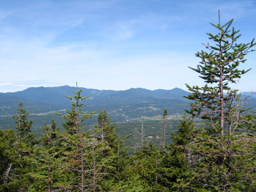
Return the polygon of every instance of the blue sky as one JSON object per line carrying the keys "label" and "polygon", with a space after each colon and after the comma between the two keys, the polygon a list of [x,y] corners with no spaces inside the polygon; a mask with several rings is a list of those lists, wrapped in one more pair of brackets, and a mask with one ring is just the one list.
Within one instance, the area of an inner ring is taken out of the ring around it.
{"label": "blue sky", "polygon": [[[203,81],[187,66],[196,67],[200,60],[194,56],[196,52],[205,49],[202,43],[212,42],[208,39],[207,32],[218,34],[217,30],[208,23],[218,23],[218,10],[221,10],[221,16],[223,24],[233,18],[235,19],[233,25],[236,29],[240,29],[242,36],[238,42],[249,43],[256,35],[256,0],[193,0],[174,1],[170,0],[43,0],[14,0],[10,1],[0,0],[0,92],[10,92],[23,90],[29,87],[43,86],[47,87],[67,85],[74,86],[77,81],[80,87],[102,89],[123,90],[140,87],[153,90],[158,89],[171,89],[178,87],[186,90],[185,83],[192,85],[203,85]],[[252,68],[234,87],[244,91],[256,91],[256,51],[247,55],[248,61],[240,67],[245,69]]]}

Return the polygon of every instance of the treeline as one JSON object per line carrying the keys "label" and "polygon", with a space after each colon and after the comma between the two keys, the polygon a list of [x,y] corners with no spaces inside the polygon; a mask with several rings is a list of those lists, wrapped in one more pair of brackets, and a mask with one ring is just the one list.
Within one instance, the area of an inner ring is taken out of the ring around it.
{"label": "treeline", "polygon": [[[220,32],[216,35],[208,34],[210,39],[214,40],[214,46],[205,45],[209,52],[201,51],[195,55],[202,59],[197,68],[190,68],[199,74],[206,84],[202,87],[186,85],[191,93],[186,98],[192,101],[189,109],[180,121],[177,132],[172,134],[173,144],[166,143],[166,117],[168,112],[165,110],[163,114],[164,120],[162,128],[163,133],[161,147],[157,147],[153,144],[144,140],[144,129],[134,131],[134,154],[128,155],[128,147],[123,147],[123,143],[130,135],[122,139],[116,134],[116,127],[111,123],[106,111],[100,111],[94,128],[90,131],[84,131],[83,123],[95,113],[84,113],[81,102],[88,97],[81,96],[82,91],[76,90],[73,97],[67,97],[73,102],[71,110],[66,110],[65,114],[58,114],[65,120],[63,124],[64,132],[61,132],[54,121],[49,125],[44,125],[44,135],[39,139],[35,139],[35,135],[31,133],[32,122],[27,120],[28,114],[19,104],[18,115],[13,116],[16,120],[15,129],[8,129],[1,131],[0,144],[0,190],[5,192],[14,191],[110,191],[213,191],[256,191],[256,113],[242,107],[248,98],[242,98],[237,89],[231,89],[229,83],[236,83],[248,70],[240,70],[239,64],[244,63],[246,54],[253,51],[251,48],[256,45],[254,38],[250,44],[235,43],[241,35],[235,29],[229,30],[232,20],[222,26],[211,24]],[[198,126],[195,120],[196,116],[201,118],[204,125]]]}
{"label": "treeline", "polygon": [[83,125],[84,121],[92,116],[94,112],[88,114],[83,111],[81,101],[87,98],[81,96],[81,90],[74,93],[74,97],[67,97],[73,101],[72,110],[67,110],[65,115],[59,114],[65,121],[63,124],[64,131],[62,133],[53,119],[51,124],[43,126],[43,136],[37,140],[31,129],[32,121],[27,120],[29,113],[24,109],[21,102],[17,110],[18,114],[12,117],[16,120],[15,129],[10,128],[0,131],[1,140],[0,141],[1,170],[0,190],[5,192],[14,191],[128,191],[169,190],[168,183],[164,184],[164,177],[160,176],[163,172],[164,164],[163,158],[168,154],[164,146],[160,149],[144,140],[143,129],[134,134],[140,134],[139,138],[133,140],[136,142],[133,155],[128,155],[128,147],[123,147],[124,142],[130,135],[122,140],[116,133],[116,127],[111,123],[106,111],[100,111],[95,125],[93,130],[85,132]]}
{"label": "treeline", "polygon": [[28,113],[19,104],[18,115],[13,116],[16,121],[14,130],[10,128],[0,131],[0,172],[1,176],[0,185],[0,191],[6,192],[27,191],[152,191],[255,191],[256,187],[255,161],[256,141],[255,134],[250,131],[237,133],[233,136],[221,136],[211,132],[211,129],[196,129],[193,118],[184,115],[180,122],[177,133],[172,133],[173,144],[165,144],[162,136],[161,141],[161,147],[157,147],[151,142],[143,141],[143,130],[135,130],[133,154],[128,154],[129,147],[123,147],[124,140],[131,136],[129,134],[123,141],[116,133],[116,127],[111,123],[106,111],[100,111],[93,130],[85,132],[82,123],[94,113],[86,114],[82,109],[81,100],[86,99],[81,94],[81,90],[74,93],[72,110],[68,110],[65,115],[59,115],[66,120],[63,124],[64,132],[60,131],[53,119],[51,124],[43,127],[43,136],[37,140],[31,132],[32,121],[28,120]]}
{"label": "treeline", "polygon": [[[122,140],[126,135],[133,134],[124,142],[124,146],[130,146],[130,151],[133,151],[135,131],[136,127],[139,133],[141,131],[142,123],[141,121],[129,122],[118,122],[110,115],[108,110],[107,110],[109,118],[116,128],[116,132]],[[62,126],[63,118],[55,114],[43,115],[33,115],[29,114],[29,120],[33,121],[32,128],[32,133],[36,134],[36,138],[42,137],[44,133],[42,127],[45,123],[50,126],[52,118],[56,122],[56,126],[60,126],[60,131],[62,132],[65,130]],[[162,129],[161,131],[162,124],[162,120],[150,120],[148,117],[148,120],[143,121],[144,129],[144,135],[145,139],[153,142],[154,144],[159,145],[161,141]],[[177,125],[179,124],[179,120],[174,120],[169,118],[166,126],[166,130],[167,142],[170,143],[171,141],[170,132],[177,132]],[[15,119],[11,116],[9,117],[4,117],[0,118],[0,125],[1,125],[0,129],[3,130],[13,126],[15,123]],[[92,130],[97,119],[99,111],[97,111],[90,119],[86,119],[85,125],[83,125],[83,131]],[[25,108],[24,104],[23,105]],[[86,104],[85,107],[86,109]]]}

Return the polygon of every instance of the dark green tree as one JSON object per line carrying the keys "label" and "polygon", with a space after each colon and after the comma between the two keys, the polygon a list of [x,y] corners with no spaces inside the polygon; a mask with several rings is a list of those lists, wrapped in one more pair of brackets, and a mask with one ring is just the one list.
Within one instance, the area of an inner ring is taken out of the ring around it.
{"label": "dark green tree", "polygon": [[[140,191],[169,191],[169,189],[161,184],[161,180],[162,176],[160,173],[162,168],[161,166],[162,160],[163,157],[158,149],[154,144],[150,143],[148,144],[144,144],[137,153],[132,156],[131,159],[132,161],[128,164],[126,170],[125,168],[124,172],[126,175],[126,182],[128,183],[132,180],[136,178],[136,183],[134,180],[134,184],[135,184],[143,189]],[[131,185],[129,187],[132,188],[135,186]]]}
{"label": "dark green tree", "polygon": [[[101,180],[101,187],[104,191],[108,191],[114,188],[117,190],[122,190],[115,184],[122,182],[122,179],[126,178],[126,175],[123,175],[123,172],[127,164],[128,159],[127,151],[127,147],[123,147],[124,140],[126,140],[130,135],[125,137],[122,141],[116,132],[116,128],[114,124],[112,124],[106,110],[100,111],[98,116],[97,123],[94,128],[94,135],[98,138],[96,139],[106,147],[100,152],[102,153],[97,152],[100,157],[106,159],[103,161],[98,158],[97,164],[103,164],[99,166],[98,173],[105,176],[102,178],[97,178]],[[106,163],[103,162],[108,162]]]}
{"label": "dark green tree", "polygon": [[28,186],[30,186],[33,181],[29,174],[33,168],[31,165],[30,157],[34,156],[36,155],[35,151],[36,145],[39,141],[35,140],[35,136],[32,132],[31,128],[32,124],[32,121],[28,121],[28,117],[29,113],[23,108],[23,104],[21,102],[17,110],[18,114],[13,116],[16,121],[15,126],[16,132],[16,136],[15,143],[13,143],[13,147],[14,153],[10,157],[10,165],[9,163],[10,168],[8,178],[8,183],[6,183],[6,191],[27,191]]}
{"label": "dark green tree", "polygon": [[[27,110],[23,109],[23,105],[21,102],[19,105],[19,108],[17,109],[18,113],[18,115],[14,115],[13,118],[16,120],[15,127],[18,137],[18,142],[23,142],[23,141],[32,145],[35,144],[35,140],[34,139],[35,135],[33,134],[32,133],[31,127],[32,125],[32,121],[28,121],[27,119],[29,114],[30,113],[25,111]],[[20,156],[22,156],[22,153],[27,153],[25,152],[20,151]]]}
{"label": "dark green tree", "polygon": [[9,128],[5,130],[0,130],[0,166],[0,191],[6,192],[11,190],[8,189],[8,183],[11,182],[10,174],[11,174],[13,163],[13,159],[16,155],[15,156],[14,144],[16,140],[16,136],[14,130],[13,130],[10,128]]}
{"label": "dark green tree", "polygon": [[62,151],[61,140],[59,130],[60,129],[56,127],[56,123],[53,119],[49,130],[49,125],[44,124],[43,129],[44,134],[41,140],[43,145],[37,148],[38,154],[37,156],[31,158],[31,162],[35,168],[28,174],[35,180],[29,187],[29,191],[41,191],[39,190],[48,191],[59,190],[62,188],[57,184],[63,182],[63,176],[59,174],[61,171],[61,167],[59,166],[60,160],[62,156]]}
{"label": "dark green tree", "polygon": [[189,112],[195,116],[197,115],[212,122],[211,126],[218,132],[222,135],[225,135],[227,128],[229,136],[241,127],[240,122],[248,122],[247,118],[240,116],[243,111],[241,106],[240,96],[237,89],[231,89],[230,83],[235,83],[240,79],[243,74],[247,73],[251,69],[245,70],[241,70],[238,66],[246,61],[245,56],[250,52],[255,51],[250,48],[256,45],[253,40],[249,43],[246,44],[237,42],[241,34],[239,34],[240,30],[230,29],[233,22],[233,19],[221,26],[220,20],[218,25],[210,23],[220,32],[215,35],[208,33],[209,39],[213,40],[215,45],[206,44],[205,46],[210,52],[203,51],[195,53],[197,57],[201,58],[200,64],[195,68],[189,67],[193,70],[197,72],[206,84],[202,87],[196,86],[190,87],[192,86],[186,85],[191,93],[187,98],[193,101],[192,108]]}
{"label": "dark green tree", "polygon": [[161,161],[159,174],[161,175],[159,181],[162,185],[166,187],[172,191],[182,191],[187,184],[187,182],[190,178],[190,170],[189,163],[188,159],[190,159],[190,154],[187,145],[192,142],[195,135],[195,126],[192,118],[185,114],[180,121],[180,123],[178,126],[178,130],[176,133],[172,133],[172,138],[174,142],[166,147],[169,151],[163,151],[161,155],[163,160]]}
{"label": "dark green tree", "polygon": [[58,140],[60,128],[58,127],[56,127],[56,123],[53,118],[51,124],[51,129],[49,129],[49,126],[45,124],[43,128],[44,135],[41,140],[43,144],[44,147],[47,148],[52,147],[50,146],[54,145],[54,141]]}
{"label": "dark green tree", "polygon": [[193,117],[200,116],[206,120],[206,124],[205,129],[198,130],[193,140],[185,145],[185,152],[186,160],[191,171],[190,177],[182,186],[182,191],[192,191],[196,190],[205,191],[255,191],[255,165],[256,160],[255,155],[255,134],[249,134],[248,129],[255,126],[254,124],[255,118],[252,114],[248,114],[248,109],[243,109],[242,105],[247,98],[243,99],[236,89],[231,89],[230,84],[235,83],[246,73],[250,70],[241,70],[238,66],[246,61],[245,56],[252,51],[252,47],[255,46],[254,39],[249,43],[237,43],[238,39],[241,35],[234,28],[230,29],[233,19],[222,26],[220,23],[216,25],[211,23],[220,33],[214,35],[208,33],[209,39],[213,40],[216,45],[205,45],[209,52],[201,51],[195,55],[201,59],[200,64],[195,68],[190,68],[199,73],[201,78],[205,81],[206,85],[202,87],[195,86],[191,87],[187,85],[188,89],[192,92],[187,98],[194,101],[191,105],[192,107],[189,112]]}
{"label": "dark green tree", "polygon": [[64,115],[57,113],[59,115],[67,121],[64,124],[65,132],[61,135],[63,142],[63,151],[64,155],[62,158],[62,162],[60,166],[67,172],[64,173],[68,179],[59,184],[62,188],[66,190],[81,191],[85,191],[85,187],[89,185],[86,181],[86,174],[87,170],[86,167],[87,155],[86,153],[88,149],[93,147],[94,143],[93,139],[94,138],[90,139],[89,132],[84,132],[83,127],[83,122],[87,119],[91,117],[95,112],[87,113],[83,111],[83,105],[81,102],[88,98],[89,96],[85,97],[81,96],[82,89],[78,91],[78,86],[75,91],[70,91],[75,94],[73,97],[65,96],[72,101],[72,110],[66,110],[66,114]]}
{"label": "dark green tree", "polygon": [[106,110],[103,111],[101,110],[98,115],[98,120],[97,118],[98,123],[95,125],[94,130],[94,131],[98,138],[98,140],[100,140],[104,143],[106,142],[111,146],[117,138],[118,137],[115,131],[116,131],[115,125],[111,124],[110,119],[108,115]]}

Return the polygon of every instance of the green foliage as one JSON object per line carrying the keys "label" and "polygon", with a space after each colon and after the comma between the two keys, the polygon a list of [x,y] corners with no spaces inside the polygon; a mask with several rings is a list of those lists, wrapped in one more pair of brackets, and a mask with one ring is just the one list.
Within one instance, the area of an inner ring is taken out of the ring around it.
{"label": "green foliage", "polygon": [[78,134],[82,126],[82,122],[87,119],[91,117],[95,112],[91,112],[88,114],[82,110],[83,105],[81,102],[89,97],[90,96],[85,97],[81,96],[81,94],[82,90],[76,91],[70,91],[76,95],[72,97],[66,96],[66,97],[72,101],[72,109],[70,110],[66,109],[66,114],[64,115],[57,113],[56,114],[67,120],[67,121],[63,123],[63,127],[65,128],[68,133],[73,134]]}
{"label": "green foliage", "polygon": [[121,147],[123,142],[118,139],[115,130],[116,130],[115,126],[111,124],[110,120],[106,111],[100,111],[98,118],[98,122],[95,126],[93,132],[90,131],[84,132],[83,125],[83,121],[91,116],[94,113],[87,114],[83,112],[82,105],[79,103],[88,97],[81,97],[81,91],[73,92],[75,95],[73,98],[69,97],[68,98],[73,101],[72,110],[67,110],[67,115],[60,115],[67,120],[63,125],[66,131],[60,134],[60,136],[63,154],[59,159],[59,166],[63,170],[62,174],[66,176],[68,182],[63,181],[59,181],[58,185],[60,189],[76,191],[109,191],[114,181],[120,181],[118,176],[124,161],[120,159],[125,154]]}
{"label": "green foliage", "polygon": [[51,129],[49,129],[49,126],[45,124],[43,128],[44,132],[44,135],[41,140],[42,142],[42,146],[38,147],[37,150],[38,155],[30,159],[33,166],[35,167],[29,174],[34,180],[33,184],[31,184],[28,191],[42,190],[47,191],[45,190],[51,191],[54,189],[59,189],[58,182],[58,181],[62,181],[62,176],[59,174],[63,171],[61,171],[61,167],[59,166],[60,160],[61,155],[62,157],[61,139],[59,133],[59,128],[56,129],[56,124],[54,120],[52,120]]}
{"label": "green foliage", "polygon": [[7,187],[9,182],[10,182],[10,176],[13,164],[12,162],[14,155],[14,144],[16,139],[15,132],[10,128],[9,128],[5,130],[0,130],[0,173],[0,191],[7,191]]}
{"label": "green foliage", "polygon": [[187,144],[191,143],[195,134],[195,127],[192,119],[184,115],[179,124],[177,133],[172,133],[172,137],[174,142],[168,146],[167,147],[168,151],[163,151],[161,155],[162,157],[161,167],[160,172],[161,176],[160,179],[160,183],[164,186],[173,191],[177,191],[181,189],[186,184],[186,180],[191,178],[190,177],[190,172],[189,165],[187,160],[186,147]]}
{"label": "green foliage", "polygon": [[[17,135],[8,129],[6,130],[4,134],[2,139],[3,143],[7,148],[5,149],[3,154],[8,155],[8,159],[4,158],[3,159],[5,162],[5,166],[3,181],[4,181],[2,187],[3,191],[26,191],[29,185],[33,182],[29,176],[29,172],[31,172],[33,168],[31,165],[30,157],[35,156],[35,151],[36,146],[34,145],[38,143],[34,138],[36,137],[31,132],[31,128],[32,122],[27,120],[29,114],[23,108],[22,102],[21,104],[20,102],[18,110],[17,108],[18,114],[12,117],[16,120],[15,127]],[[6,136],[10,137],[8,143],[5,138]]]}
{"label": "green foliage", "polygon": [[[213,40],[216,46],[206,45],[206,49],[210,52],[203,51],[195,53],[197,57],[201,58],[201,63],[195,68],[189,67],[199,74],[201,79],[203,79],[206,84],[204,87],[192,86],[187,85],[188,90],[193,93],[185,97],[195,102],[191,104],[192,107],[189,113],[194,116],[199,116],[212,122],[212,128],[214,128],[217,133],[225,134],[227,128],[229,135],[233,134],[240,120],[240,115],[244,112],[241,107],[241,104],[246,100],[244,100],[239,103],[240,95],[237,94],[238,90],[234,90],[228,85],[231,83],[235,83],[240,79],[242,75],[246,73],[250,70],[241,70],[238,68],[240,64],[246,62],[245,55],[255,50],[250,49],[256,45],[253,38],[251,43],[243,44],[245,43],[237,43],[238,38],[240,37],[239,30],[237,32],[233,27],[230,31],[230,27],[233,21],[233,19],[222,26],[219,24],[217,25],[211,24],[219,30],[219,34],[215,35],[208,33],[209,39]],[[235,118],[238,113],[239,117],[235,119]]]}
{"label": "green foliage", "polygon": [[192,118],[190,118],[185,114],[184,114],[182,119],[180,120],[180,124],[178,126],[179,129],[178,130],[176,133],[172,133],[172,137],[174,141],[174,145],[180,145],[184,146],[189,143],[191,142],[191,140],[195,134],[195,126]]}
{"label": "green foliage", "polygon": [[110,119],[105,109],[104,111],[100,111],[98,115],[98,123],[95,125],[94,130],[94,134],[96,134],[98,139],[98,140],[102,140],[102,142],[107,142],[110,146],[118,136],[117,135],[115,132],[116,131],[116,127],[113,125],[111,125]]}
{"label": "green foliage", "polygon": [[164,109],[163,117],[167,116],[168,114],[168,113],[167,109]]}
{"label": "green foliage", "polygon": [[185,131],[185,135],[174,137],[174,140],[178,139],[182,143],[187,165],[190,170],[190,177],[183,179],[179,188],[183,191],[255,191],[255,151],[256,141],[255,134],[247,131],[255,127],[255,118],[253,114],[247,113],[249,109],[245,109],[241,106],[248,98],[241,99],[241,95],[238,94],[238,90],[234,90],[228,85],[231,83],[236,83],[239,78],[250,70],[242,70],[238,69],[239,65],[245,62],[244,56],[253,50],[251,48],[256,45],[253,38],[252,43],[244,44],[237,44],[236,41],[241,35],[233,28],[230,32],[229,28],[234,20],[232,20],[222,26],[211,24],[220,31],[217,35],[208,34],[210,38],[216,43],[216,47],[208,45],[205,47],[210,50],[210,53],[203,51],[197,53],[196,56],[201,58],[201,61],[197,68],[190,68],[199,73],[201,78],[205,81],[206,85],[201,88],[197,86],[191,87],[187,85],[188,89],[192,92],[187,98],[194,101],[191,105],[191,110],[187,111],[192,117],[199,116],[207,120],[205,128],[192,133],[193,137],[189,136]]}
{"label": "green foliage", "polygon": [[[199,189],[207,191],[254,191],[256,187],[255,180],[256,178],[255,173],[256,169],[255,166],[256,160],[255,151],[256,141],[255,137],[250,137],[245,134],[224,138],[220,136],[210,137],[207,133],[203,132],[195,137],[195,142],[186,146],[187,151],[191,151],[188,157],[189,166],[192,174],[186,186],[183,187],[184,191],[188,191],[196,189]],[[232,144],[227,144],[231,141],[232,139]]]}
{"label": "green foliage", "polygon": [[[63,174],[65,174],[68,181],[62,180],[58,185],[64,189],[71,189],[74,191],[84,191],[87,182],[90,182],[86,176],[86,162],[89,162],[88,158],[93,158],[88,153],[93,154],[92,153],[96,151],[90,149],[94,147],[95,141],[89,134],[89,132],[83,132],[83,121],[92,116],[94,112],[88,114],[83,111],[81,102],[90,96],[85,97],[81,96],[82,90],[76,90],[76,92],[70,91],[76,95],[72,97],[65,96],[72,101],[72,110],[67,110],[65,115],[58,114],[67,121],[63,123],[64,129],[65,127],[65,132],[60,135],[62,142],[62,146],[63,156],[60,157],[60,167],[64,170]],[[96,159],[95,152],[93,157],[94,162]]]}
{"label": "green foliage", "polygon": [[32,121],[27,121],[27,118],[29,114],[30,113],[25,111],[27,110],[23,109],[23,105],[21,102],[19,105],[19,108],[17,109],[18,113],[18,115],[14,115],[13,118],[16,120],[15,127],[16,130],[18,135],[18,141],[21,142],[32,142],[33,140],[34,135],[30,133],[32,132],[31,131]]}
{"label": "green foliage", "polygon": [[160,184],[159,179],[160,181],[161,175],[160,173],[162,160],[163,157],[158,149],[151,143],[147,144],[149,145],[145,144],[131,159],[130,163],[124,171],[126,175],[127,179],[125,180],[129,181],[132,178],[136,177],[137,178],[137,182],[141,183],[143,187],[143,191],[169,191],[168,188],[167,188]]}

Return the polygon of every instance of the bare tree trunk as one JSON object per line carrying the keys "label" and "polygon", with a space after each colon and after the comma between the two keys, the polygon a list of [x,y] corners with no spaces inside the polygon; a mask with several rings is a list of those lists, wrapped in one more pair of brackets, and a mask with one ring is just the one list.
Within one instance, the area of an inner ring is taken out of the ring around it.
{"label": "bare tree trunk", "polygon": [[224,124],[224,103],[223,88],[223,78],[222,74],[223,74],[222,66],[221,65],[220,72],[220,101],[221,103],[220,114],[221,112],[220,117],[220,123],[221,131],[221,135],[225,135]]}
{"label": "bare tree trunk", "polygon": [[96,150],[95,152],[96,148],[95,146],[94,149],[94,155],[93,170],[93,191],[96,192]]}
{"label": "bare tree trunk", "polygon": [[163,149],[165,149],[165,145],[166,135],[166,116],[164,116],[163,129]]}
{"label": "bare tree trunk", "polygon": [[162,145],[163,149],[165,149],[166,137],[166,121],[167,121],[166,117],[168,114],[168,113],[167,109],[164,109],[163,118],[164,118],[163,123],[163,138]]}
{"label": "bare tree trunk", "polygon": [[[50,177],[50,168],[49,166],[48,168],[48,192],[51,192],[51,188]],[[48,167],[49,165],[48,164],[47,162]]]}
{"label": "bare tree trunk", "polygon": [[104,135],[104,130],[102,130],[102,137],[101,135],[102,139],[102,142],[105,143],[105,142],[104,139],[105,141],[104,137],[105,133]]}
{"label": "bare tree trunk", "polygon": [[143,147],[144,143],[144,121],[142,122],[141,131],[141,149]]}
{"label": "bare tree trunk", "polygon": [[[224,101],[223,84],[223,66],[220,62],[220,81],[219,85],[220,93],[220,123],[221,131],[221,135],[225,135],[224,124]],[[220,43],[220,48],[219,59],[221,63],[222,57],[222,53],[221,44],[221,40]],[[219,26],[221,25],[220,18],[220,10],[218,10],[219,18]],[[219,32],[219,36],[221,37],[221,29]]]}
{"label": "bare tree trunk", "polygon": [[[156,170],[157,170],[158,166],[158,164],[157,155],[155,158],[155,162]],[[157,184],[158,181],[158,171],[157,171],[156,171],[156,175],[155,180]]]}
{"label": "bare tree trunk", "polygon": [[134,149],[134,153],[138,152],[137,151],[137,136],[138,130],[139,129],[135,128],[134,133],[134,140],[135,144]]}
{"label": "bare tree trunk", "polygon": [[19,124],[18,122],[19,130],[19,143],[21,140],[21,129],[20,131],[21,123],[21,118],[19,114],[19,121],[18,119]]}
{"label": "bare tree trunk", "polygon": [[3,180],[5,184],[9,182],[8,181],[9,174],[11,170],[12,164],[10,164],[8,168],[4,174],[3,175]]}
{"label": "bare tree trunk", "polygon": [[81,192],[84,192],[84,160],[83,157],[84,159],[83,154],[83,141],[82,134],[80,138],[81,140]]}
{"label": "bare tree trunk", "polygon": [[120,143],[118,141],[118,175],[120,172]]}

